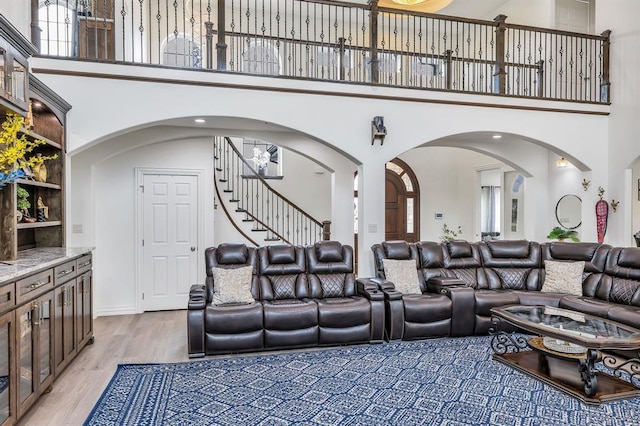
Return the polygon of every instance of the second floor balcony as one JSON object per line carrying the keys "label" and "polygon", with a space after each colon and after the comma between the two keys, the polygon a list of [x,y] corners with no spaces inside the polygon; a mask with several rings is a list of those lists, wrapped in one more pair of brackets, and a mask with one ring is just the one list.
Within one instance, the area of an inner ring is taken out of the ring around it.
{"label": "second floor balcony", "polygon": [[609,104],[609,31],[597,36],[511,24],[503,14],[491,21],[459,18],[386,7],[376,1],[365,4],[354,2],[309,0],[45,0],[33,13],[39,25],[32,25],[32,40],[42,55],[69,57],[80,59],[277,76],[286,78],[307,79],[444,91],[602,104]]}

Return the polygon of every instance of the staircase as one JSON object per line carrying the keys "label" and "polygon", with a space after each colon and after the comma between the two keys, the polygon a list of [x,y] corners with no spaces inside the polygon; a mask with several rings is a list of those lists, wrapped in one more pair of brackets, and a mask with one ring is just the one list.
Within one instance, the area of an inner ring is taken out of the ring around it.
{"label": "staircase", "polygon": [[[321,240],[330,240],[330,221],[320,221],[312,217],[271,187],[243,156],[230,138],[215,136],[214,141],[214,175],[216,195],[227,217],[236,229],[249,241],[256,246],[279,242],[295,245],[309,245]],[[251,230],[246,232],[246,224],[251,224]]]}

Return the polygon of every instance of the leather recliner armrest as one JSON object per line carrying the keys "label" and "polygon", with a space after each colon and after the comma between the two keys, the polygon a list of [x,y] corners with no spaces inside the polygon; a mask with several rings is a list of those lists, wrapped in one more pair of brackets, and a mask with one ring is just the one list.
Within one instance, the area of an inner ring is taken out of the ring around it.
{"label": "leather recliner armrest", "polygon": [[366,298],[371,301],[383,301],[385,297],[383,292],[377,287],[372,287],[367,283],[358,281],[357,282],[357,290],[358,294]]}
{"label": "leather recliner armrest", "polygon": [[189,294],[188,306],[188,310],[201,310],[205,309],[206,303],[206,290],[204,285],[196,284],[191,286]]}
{"label": "leather recliner armrest", "polygon": [[466,283],[458,278],[442,277],[432,277],[427,282],[427,289],[429,293],[449,294],[451,288],[462,287],[467,287]]}
{"label": "leather recliner armrest", "polygon": [[357,281],[358,287],[361,283],[364,286],[370,286],[374,283],[378,289],[381,290],[384,295],[384,298],[388,300],[398,300],[402,298],[402,293],[395,290],[395,285],[390,281],[386,280],[382,278],[358,278]]}

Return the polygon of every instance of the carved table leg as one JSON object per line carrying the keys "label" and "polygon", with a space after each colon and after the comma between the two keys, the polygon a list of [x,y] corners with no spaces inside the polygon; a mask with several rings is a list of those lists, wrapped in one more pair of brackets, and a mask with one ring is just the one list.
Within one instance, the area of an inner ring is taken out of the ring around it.
{"label": "carved table leg", "polygon": [[580,360],[579,369],[580,374],[584,385],[584,390],[586,395],[590,397],[595,395],[597,386],[597,373],[595,369],[594,370],[594,365],[597,359],[597,351],[593,349],[587,349],[586,358]]}

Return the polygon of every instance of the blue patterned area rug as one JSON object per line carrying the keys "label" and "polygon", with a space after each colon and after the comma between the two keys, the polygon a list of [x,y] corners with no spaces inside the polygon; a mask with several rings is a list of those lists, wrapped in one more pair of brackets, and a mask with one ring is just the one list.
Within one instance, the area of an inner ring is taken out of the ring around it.
{"label": "blue patterned area rug", "polygon": [[85,425],[287,425],[294,424],[317,425],[523,425],[640,425],[640,398],[604,404],[599,407],[589,406],[503,364],[492,360],[488,337],[470,337],[347,347],[311,351],[223,358],[172,364],[119,365],[116,373],[86,421]]}

